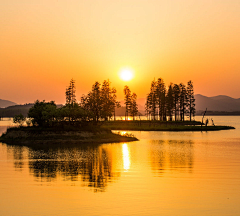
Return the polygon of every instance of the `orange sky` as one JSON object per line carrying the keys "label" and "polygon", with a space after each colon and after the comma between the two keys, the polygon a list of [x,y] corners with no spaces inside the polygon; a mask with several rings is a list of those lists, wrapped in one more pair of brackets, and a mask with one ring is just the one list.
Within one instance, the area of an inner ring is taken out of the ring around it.
{"label": "orange sky", "polygon": [[[101,82],[105,79],[110,79],[112,86],[117,87],[119,99],[123,99],[123,87],[127,84],[133,92],[137,92],[138,98],[145,97],[149,90],[151,81],[155,78],[163,78],[166,84],[193,81],[196,93],[211,96],[223,94],[240,99],[240,0],[234,0],[201,0],[197,1],[187,0],[164,1],[158,0],[56,0],[52,1],[42,0],[1,0],[0,5],[0,99],[5,99],[20,103],[28,103],[33,102],[37,99],[54,100],[58,103],[65,103],[65,90],[71,78],[76,79],[77,94],[78,100],[83,93],[87,93],[95,81]],[[132,81],[126,82],[120,80],[118,74],[121,67],[131,67],[135,72],[135,77]]]}

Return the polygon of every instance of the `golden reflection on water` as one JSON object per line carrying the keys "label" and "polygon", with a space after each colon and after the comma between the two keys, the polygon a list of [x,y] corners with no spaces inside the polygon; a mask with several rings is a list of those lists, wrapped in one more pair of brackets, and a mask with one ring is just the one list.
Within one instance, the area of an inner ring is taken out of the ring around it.
{"label": "golden reflection on water", "polygon": [[186,171],[186,170],[191,173],[193,168],[194,154],[194,142],[191,140],[186,141],[172,140],[151,140],[150,157],[151,164],[154,171],[158,171],[160,175],[164,173],[167,169],[182,171]]}
{"label": "golden reflection on water", "polygon": [[44,150],[38,151],[32,151],[29,155],[29,167],[30,173],[34,176],[37,181],[46,181],[48,182],[53,181],[60,177],[64,181],[78,182],[82,182],[82,186],[85,186],[93,188],[95,192],[104,191],[108,183],[119,177],[121,173],[112,170],[112,165],[111,152],[101,146],[94,147],[87,147],[64,149],[52,149],[45,151]]}
{"label": "golden reflection on water", "polygon": [[[181,216],[190,215],[239,215],[240,209],[239,205],[240,195],[239,173],[240,161],[240,141],[238,128],[238,136],[229,134],[225,137],[230,139],[222,139],[225,131],[218,132],[198,133],[136,132],[141,137],[140,141],[128,143],[121,143],[97,145],[86,145],[60,148],[40,149],[0,144],[0,215],[83,215],[177,215]],[[96,194],[92,192],[105,192]],[[217,136],[221,137],[215,140]]]}
{"label": "golden reflection on water", "polygon": [[122,147],[123,163],[123,167],[124,171],[128,171],[130,169],[131,161],[130,156],[130,152],[127,144],[125,142],[123,145],[122,143]]}
{"label": "golden reflection on water", "polygon": [[[121,177],[121,172],[128,172],[133,164],[135,168],[137,167],[144,170],[145,168],[146,161],[150,161],[151,168],[159,177],[170,170],[174,170],[191,173],[194,165],[194,142],[190,140],[189,141],[163,140],[149,140],[148,142],[144,142],[144,148],[138,146],[131,143],[97,145],[95,146],[83,146],[71,148],[41,149],[29,149],[25,147],[15,146],[8,146],[8,153],[13,156],[14,164],[15,169],[21,171],[25,163],[28,166],[30,175],[34,177],[35,181],[42,182],[64,181],[65,182],[69,181],[75,184],[79,184],[80,181],[82,186],[93,188],[95,192],[104,191],[110,182],[113,182]],[[136,152],[141,159],[140,161],[136,156]]]}

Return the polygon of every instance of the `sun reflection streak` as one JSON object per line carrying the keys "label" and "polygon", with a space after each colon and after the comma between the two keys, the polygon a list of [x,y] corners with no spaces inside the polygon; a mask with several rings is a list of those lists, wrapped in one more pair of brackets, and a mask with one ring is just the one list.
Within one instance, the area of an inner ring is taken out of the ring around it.
{"label": "sun reflection streak", "polygon": [[130,168],[131,163],[130,158],[130,153],[128,147],[128,146],[125,142],[122,146],[123,161],[123,165],[124,171],[128,171]]}

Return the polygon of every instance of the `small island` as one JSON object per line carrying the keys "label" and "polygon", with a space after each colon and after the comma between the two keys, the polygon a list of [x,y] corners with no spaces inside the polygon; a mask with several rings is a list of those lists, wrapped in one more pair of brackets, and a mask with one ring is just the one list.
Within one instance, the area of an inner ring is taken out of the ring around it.
{"label": "small island", "polygon": [[[140,115],[138,121],[136,118],[138,111],[138,107],[136,101],[137,95],[131,92],[128,86],[124,86],[125,102],[125,120],[115,120],[115,112],[116,108],[120,107],[120,103],[116,99],[116,89],[110,87],[110,82],[105,80],[102,84],[95,82],[91,90],[88,94],[81,97],[81,102],[76,102],[75,87],[75,81],[72,79],[65,93],[67,103],[63,106],[57,106],[54,101],[48,102],[37,100],[29,110],[28,115],[28,119],[21,114],[15,116],[13,120],[19,126],[10,128],[0,137],[0,141],[12,144],[34,146],[39,145],[43,146],[62,145],[96,143],[94,144],[106,143],[127,142],[139,140],[131,134],[127,133],[124,135],[113,133],[112,130],[150,131],[215,131],[220,130],[235,129],[234,127],[228,126],[215,126],[213,122],[209,127],[208,121],[205,123],[193,120],[195,113],[195,101],[193,91],[193,85],[191,81],[188,82],[187,88],[182,84],[173,86],[171,83],[167,91],[162,78],[152,82],[150,92],[147,96],[146,103],[146,110],[147,120],[141,120]],[[185,121],[185,115],[189,115],[189,121]],[[133,120],[128,120],[130,115]]]}
{"label": "small island", "polygon": [[123,135],[112,133],[111,130],[99,127],[93,126],[82,127],[78,128],[74,126],[60,127],[32,127],[34,126],[25,127],[16,127],[8,128],[6,132],[0,137],[0,141],[5,142],[8,144],[24,145],[29,146],[56,146],[67,145],[90,144],[115,143],[120,142],[127,142],[136,141],[139,140],[130,134]]}

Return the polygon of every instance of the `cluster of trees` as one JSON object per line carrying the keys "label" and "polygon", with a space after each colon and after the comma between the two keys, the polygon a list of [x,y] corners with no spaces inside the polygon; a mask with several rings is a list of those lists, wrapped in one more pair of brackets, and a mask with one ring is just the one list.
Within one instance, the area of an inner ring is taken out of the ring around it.
{"label": "cluster of trees", "polygon": [[124,88],[124,103],[126,107],[125,118],[127,121],[129,114],[133,117],[133,120],[135,120],[135,116],[137,115],[138,111],[138,106],[136,100],[137,100],[137,96],[136,93],[131,93],[131,92],[130,88],[126,85]]}
{"label": "cluster of trees", "polygon": [[[51,126],[57,123],[67,122],[69,124],[83,124],[91,121],[97,123],[103,120],[110,120],[113,116],[115,121],[115,110],[120,107],[120,103],[117,99],[116,93],[116,89],[111,87],[111,84],[109,80],[104,80],[102,84],[98,82],[94,83],[91,90],[88,94],[82,96],[80,102],[77,102],[76,97],[76,91],[75,82],[72,78],[65,92],[66,100],[66,104],[58,108],[54,101],[48,102],[37,100],[33,106],[29,110],[28,117],[32,119],[32,124],[42,126]],[[189,81],[186,86],[183,84],[170,84],[167,89],[162,79],[160,78],[156,81],[152,81],[151,85],[150,92],[147,96],[146,107],[146,113],[149,119],[165,121],[168,120],[172,121],[174,116],[175,121],[184,121],[186,115],[190,116],[190,122],[195,114],[195,103],[193,87],[193,83]],[[137,97],[136,93],[131,93],[130,87],[126,86],[124,88],[124,103],[126,107],[125,118],[127,120],[129,116],[133,116],[133,121],[138,112]],[[22,125],[23,116],[16,116],[15,121]]]}
{"label": "cluster of trees", "polygon": [[95,82],[91,90],[87,95],[83,95],[79,104],[76,99],[76,91],[75,82],[72,78],[69,85],[66,89],[65,95],[66,97],[66,104],[58,109],[54,101],[48,102],[43,101],[41,102],[37,100],[32,108],[30,108],[28,113],[28,117],[32,119],[33,125],[46,126],[53,126],[51,125],[67,122],[74,125],[79,124],[83,124],[87,122],[92,121],[97,123],[100,120],[108,120],[114,116],[115,118],[115,108],[120,106],[120,104],[117,100],[116,89],[111,87],[109,80],[107,81],[105,80],[102,85],[98,82]]}
{"label": "cluster of trees", "polygon": [[149,119],[165,121],[168,120],[172,121],[174,116],[175,121],[184,121],[186,116],[189,116],[191,122],[195,114],[195,104],[193,84],[192,81],[189,81],[186,87],[183,83],[177,84],[170,84],[167,89],[163,80],[163,79],[159,78],[158,80],[153,80],[151,84],[150,91],[147,95],[147,99],[145,105],[146,113]]}
{"label": "cluster of trees", "polygon": [[104,80],[104,81],[101,85],[99,82],[95,82],[92,87],[92,89],[87,95],[83,95],[81,98],[80,106],[86,111],[89,118],[90,119],[97,122],[102,119],[107,120],[108,120],[114,116],[114,120],[115,118],[115,108],[120,107],[120,103],[116,100],[117,98],[116,93],[116,89],[111,87],[109,80]]}
{"label": "cluster of trees", "polygon": [[32,123],[33,125],[46,126],[52,126],[55,124],[68,121],[69,122],[82,121],[86,119],[86,115],[84,110],[76,103],[71,108],[67,105],[64,106],[60,108],[57,108],[57,106],[54,101],[48,102],[43,101],[39,101],[37,100],[32,108],[29,109],[28,117],[32,119]]}

